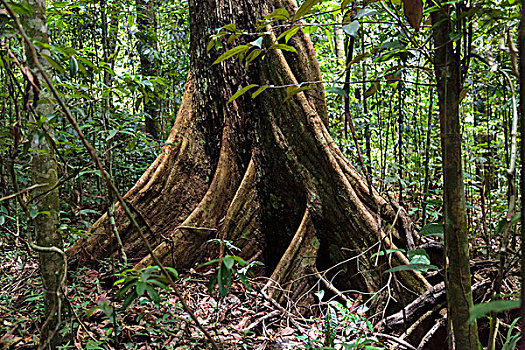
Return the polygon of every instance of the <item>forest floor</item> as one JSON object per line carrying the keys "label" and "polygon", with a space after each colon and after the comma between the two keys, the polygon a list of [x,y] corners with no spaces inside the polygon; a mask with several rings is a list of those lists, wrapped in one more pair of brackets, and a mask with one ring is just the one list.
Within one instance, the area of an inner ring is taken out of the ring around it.
{"label": "forest floor", "polygon": [[[208,294],[208,283],[212,270],[198,273],[193,271],[182,276],[178,284],[188,304],[208,331],[223,344],[224,349],[311,349],[326,346],[328,341],[340,348],[342,343],[350,345],[379,344],[370,324],[362,314],[345,312],[346,308],[334,300],[327,300],[311,306],[317,317],[306,318],[294,315],[289,311],[301,301],[289,301],[289,310],[270,300],[264,291],[265,281],[258,279],[250,280],[250,291],[238,280],[234,280],[229,294],[223,298]],[[73,330],[67,349],[207,349],[202,334],[184,311],[179,300],[172,291],[160,290],[160,304],[145,297],[138,298],[125,310],[121,310],[122,301],[116,300],[114,296],[117,288],[112,286],[116,278],[110,273],[112,264],[104,264],[101,271],[85,268],[70,272],[68,303],[73,310],[69,328]],[[43,313],[43,296],[36,258],[5,258],[0,267],[0,349],[35,349]],[[318,294],[317,300],[322,299],[322,292]],[[110,304],[116,311],[114,315]],[[118,337],[114,336],[116,327]]]}

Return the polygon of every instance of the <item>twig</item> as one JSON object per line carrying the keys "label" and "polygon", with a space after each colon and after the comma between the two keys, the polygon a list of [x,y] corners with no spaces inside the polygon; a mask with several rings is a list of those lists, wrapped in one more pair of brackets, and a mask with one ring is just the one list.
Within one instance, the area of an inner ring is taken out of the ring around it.
{"label": "twig", "polygon": [[279,310],[274,310],[268,314],[258,319],[243,330],[246,332],[254,328],[264,321],[272,317],[276,316],[282,312]]}
{"label": "twig", "polygon": [[391,335],[380,333],[374,333],[375,336],[382,338],[384,338],[399,344],[410,350],[417,350],[416,348],[407,342],[397,337]]}
{"label": "twig", "polygon": [[37,188],[47,186],[48,184],[49,183],[45,183],[41,184],[36,184],[24,189],[17,192],[13,194],[0,198],[0,202],[1,202],[8,199],[16,197],[22,194],[30,191]]}

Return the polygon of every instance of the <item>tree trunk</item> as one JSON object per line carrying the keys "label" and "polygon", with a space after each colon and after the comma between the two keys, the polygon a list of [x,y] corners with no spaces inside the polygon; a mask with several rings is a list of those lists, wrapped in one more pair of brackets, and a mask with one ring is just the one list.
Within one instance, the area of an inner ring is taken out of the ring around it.
{"label": "tree trunk", "polygon": [[[156,12],[156,0],[136,0],[137,21],[139,32],[138,52],[140,59],[140,72],[144,77],[159,76],[159,67]],[[163,134],[161,119],[161,103],[160,99],[157,95],[160,84],[153,83],[153,87],[154,91],[147,91],[147,95],[143,96],[143,108],[146,132],[156,140],[160,140],[165,134]]]}
{"label": "tree trunk", "polygon": [[432,22],[435,26],[433,33],[435,49],[434,65],[436,74],[439,106],[443,168],[444,217],[445,249],[447,260],[445,264],[449,330],[454,336],[449,338],[449,348],[478,350],[479,346],[477,327],[476,322],[468,323],[469,311],[473,304],[469,256],[468,234],[466,219],[466,211],[461,152],[461,138],[459,114],[460,93],[462,88],[461,65],[459,43],[454,50],[454,43],[449,39],[452,32],[451,7],[447,2],[442,1],[438,10],[432,12]]}
{"label": "tree trunk", "polygon": [[[525,0],[521,0],[520,23],[518,42],[519,52],[519,89],[520,135],[521,140],[520,145],[520,156],[522,163],[525,159],[525,142],[523,142],[525,135]],[[520,312],[521,318],[520,320],[521,330],[525,329],[525,282],[525,259],[525,230],[525,226],[522,222],[521,229],[521,281],[521,303]],[[521,217],[525,219],[525,172],[522,165],[520,176],[521,204]],[[525,338],[523,335],[520,340],[520,349],[525,349]]]}
{"label": "tree trunk", "polygon": [[[409,262],[402,253],[396,252],[387,258],[370,259],[380,249],[402,247],[413,240],[410,223],[405,212],[394,203],[389,203],[374,190],[371,194],[364,177],[348,162],[332,140],[327,129],[327,113],[322,83],[311,84],[317,89],[302,92],[285,102],[285,89],[269,89],[254,99],[246,93],[230,104],[227,99],[241,88],[253,83],[283,85],[321,81],[321,75],[310,38],[299,31],[288,43],[297,49],[297,53],[268,50],[263,59],[256,59],[247,70],[243,63],[230,59],[216,65],[211,65],[223,51],[206,53],[206,47],[215,29],[231,23],[249,32],[255,32],[254,23],[275,8],[286,7],[291,14],[297,10],[295,2],[288,0],[242,0],[224,3],[218,0],[194,1],[189,2],[191,39],[191,69],[181,107],[170,135],[158,158],[125,197],[143,224],[157,255],[166,263],[176,266],[191,266],[211,252],[207,241],[212,238],[229,239],[240,249],[245,260],[259,255],[265,263],[266,273],[296,296],[307,290],[316,279],[297,278],[337,264],[344,273],[338,273],[334,281],[338,286],[376,292],[389,281],[384,269]],[[83,265],[117,253],[106,214],[91,227],[89,237],[76,243],[69,251],[70,256]],[[150,264],[145,250],[118,206],[115,214],[128,257],[140,265]],[[401,288],[403,301],[420,294],[431,286],[417,271],[398,272],[397,281],[407,288]],[[223,48],[230,48],[253,41],[253,37],[242,37]],[[266,37],[265,45],[276,38],[276,33]],[[279,297],[271,288],[269,293]]]}
{"label": "tree trunk", "polygon": [[[63,250],[63,239],[58,229],[59,223],[59,199],[57,165],[54,150],[50,144],[54,134],[45,121],[42,130],[36,130],[31,145],[33,150],[32,155],[31,171],[34,184],[44,185],[34,190],[35,206],[38,212],[34,220],[35,240],[36,246],[43,248],[38,248],[39,266],[44,294],[44,318],[41,330],[40,347],[44,349],[54,349],[65,341],[60,331],[65,321],[65,305],[63,292],[65,292],[64,277],[65,269],[63,256],[47,249],[53,247]],[[34,40],[45,44],[49,43],[46,20],[46,5],[44,0],[27,0],[33,11],[31,18],[26,16],[27,34]],[[53,113],[53,107],[45,90],[37,94],[33,88],[32,100],[27,103],[36,115],[29,113],[31,120],[36,123],[36,118],[47,117]],[[39,81],[43,82],[42,77],[36,71],[32,51],[25,45],[27,63]],[[48,74],[51,70],[47,61],[39,57]],[[50,54],[47,49],[42,49],[45,53]]]}

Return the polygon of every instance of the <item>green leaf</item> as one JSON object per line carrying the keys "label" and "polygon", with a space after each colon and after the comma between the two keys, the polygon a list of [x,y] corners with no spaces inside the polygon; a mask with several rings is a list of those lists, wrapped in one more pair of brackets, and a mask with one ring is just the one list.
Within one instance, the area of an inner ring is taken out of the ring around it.
{"label": "green leaf", "polygon": [[251,287],[249,283],[245,274],[238,274],[238,276],[240,280],[248,291],[251,291]]}
{"label": "green leaf", "polygon": [[247,261],[246,261],[242,258],[238,256],[231,256],[233,260],[234,259],[240,266],[246,266],[248,264]]}
{"label": "green leaf", "polygon": [[227,255],[223,257],[223,263],[225,267],[229,270],[231,270],[233,266],[235,261],[230,255]]}
{"label": "green leaf", "polygon": [[65,74],[65,70],[64,69],[60,64],[47,54],[41,53],[41,56],[54,68],[60,72],[64,74]]}
{"label": "green leaf", "polygon": [[78,63],[75,57],[71,56],[70,59],[69,65],[70,71],[70,77],[75,77],[78,71]]}
{"label": "green leaf", "polygon": [[376,10],[368,8],[364,8],[360,10],[355,17],[355,19],[359,19],[368,16],[381,14]]}
{"label": "green leaf", "polygon": [[419,235],[423,237],[426,236],[434,236],[443,237],[444,233],[444,228],[442,223],[431,223],[426,225],[420,230]]}
{"label": "green leaf", "polygon": [[168,286],[156,279],[151,279],[147,282],[150,284],[155,285],[163,289],[168,289]]}
{"label": "green leaf", "polygon": [[423,256],[429,258],[429,256],[425,250],[423,249],[416,249],[408,251],[407,256],[409,260],[413,259],[418,256]]}
{"label": "green leaf", "polygon": [[345,33],[351,36],[356,37],[357,34],[359,30],[360,26],[359,22],[356,20],[353,21],[347,25],[343,26],[342,28]]}
{"label": "green leaf", "polygon": [[168,272],[172,273],[175,278],[176,279],[180,278],[179,277],[178,271],[172,267],[165,267],[165,268]]}
{"label": "green leaf", "polygon": [[346,92],[342,89],[338,87],[332,86],[334,87],[329,87],[324,90],[328,93],[334,93],[343,97],[348,98],[348,96]]}
{"label": "green leaf", "polygon": [[215,41],[218,40],[214,38],[212,39],[211,39],[207,46],[206,50],[207,54],[214,46],[215,48]]}
{"label": "green leaf", "polygon": [[235,32],[237,29],[235,23],[232,23],[228,24],[222,27],[222,29],[232,32]]}
{"label": "green leaf", "polygon": [[147,284],[143,282],[137,282],[136,285],[135,289],[137,294],[139,297],[143,295],[146,289]]}
{"label": "green leaf", "polygon": [[270,45],[269,49],[278,49],[287,51],[296,53],[297,52],[295,48],[291,46],[284,44],[275,44],[271,46]]}
{"label": "green leaf", "polygon": [[385,271],[386,272],[410,271],[421,271],[432,270],[436,270],[440,269],[438,267],[434,265],[420,264],[409,264],[405,265],[399,265]]}
{"label": "green leaf", "polygon": [[116,297],[118,299],[125,295],[128,290],[135,285],[135,283],[132,279],[131,281],[126,282],[126,284],[117,292]]}
{"label": "green leaf", "polygon": [[291,86],[293,87],[288,87],[286,90],[287,96],[284,100],[284,102],[285,102],[298,93],[303,91],[315,89],[314,87],[308,86],[299,87],[297,86]]}
{"label": "green leaf", "polygon": [[31,207],[29,210],[29,214],[31,219],[35,219],[38,216],[39,212],[37,208],[35,207]]}
{"label": "green leaf", "polygon": [[283,37],[285,38],[285,42],[288,43],[288,42],[300,29],[300,27],[299,26],[295,26],[281,33],[277,39],[278,42]]}
{"label": "green leaf", "polygon": [[269,20],[286,20],[290,18],[290,15],[288,11],[284,8],[277,8],[279,9],[275,9],[271,14],[265,16],[266,19]]}
{"label": "green leaf", "polygon": [[123,311],[124,310],[138,297],[136,291],[134,290],[130,293],[129,293],[122,306]]}
{"label": "green leaf", "polygon": [[354,0],[343,0],[341,4],[341,10],[343,10],[350,4],[354,2]]}
{"label": "green leaf", "polygon": [[228,294],[231,284],[231,270],[227,269],[225,265],[222,265],[219,269],[218,273],[218,277],[219,293],[222,297],[224,297]]}
{"label": "green leaf", "polygon": [[125,278],[122,278],[114,282],[113,286],[115,286],[124,282],[125,280]]}
{"label": "green leaf", "polygon": [[256,48],[249,53],[246,58],[246,62],[248,63],[252,61],[259,56],[262,52],[262,50],[258,48]]}
{"label": "green leaf", "polygon": [[497,313],[512,309],[516,309],[520,307],[520,300],[496,300],[485,303],[479,304],[474,305],[470,310],[470,317],[468,321],[470,324],[476,319],[483,317],[491,313]]}
{"label": "green leaf", "polygon": [[0,225],[3,225],[5,222],[5,216],[1,215],[3,216],[0,216]]}
{"label": "green leaf", "polygon": [[297,21],[299,19],[310,12],[311,8],[317,3],[321,0],[306,0],[297,11],[294,15],[293,18],[293,22]]}
{"label": "green leaf", "polygon": [[205,266],[211,265],[219,262],[219,259],[214,259],[212,260],[207,262],[199,265],[198,266],[197,268],[201,268]]}
{"label": "green leaf", "polygon": [[157,305],[161,304],[160,303],[160,297],[157,291],[150,285],[146,285],[146,289],[149,296],[154,302]]}
{"label": "green leaf", "polygon": [[212,65],[214,65],[222,62],[229,58],[242,53],[249,49],[251,45],[242,45],[231,49],[225,52],[218,58],[214,61]]}
{"label": "green leaf", "polygon": [[375,81],[377,82],[372,83],[372,84],[369,89],[366,90],[364,94],[364,98],[368,98],[374,95],[377,91],[379,87],[379,82]]}
{"label": "green leaf", "polygon": [[259,87],[259,89],[258,89],[252,94],[252,98],[256,98],[257,96],[263,92],[269,87],[268,85],[264,85],[264,86]]}
{"label": "green leaf", "polygon": [[[410,264],[417,264],[430,265],[431,262],[430,261],[429,257],[426,255],[416,255],[411,258],[410,259]],[[427,270],[423,270],[421,271],[425,271]]]}
{"label": "green leaf", "polygon": [[15,14],[21,15],[25,15],[27,16],[32,15],[33,11],[32,7],[30,6],[28,2],[17,3],[15,2],[9,1],[9,5]]}
{"label": "green leaf", "polygon": [[232,96],[230,98],[228,101],[229,104],[249,90],[255,87],[256,87],[260,86],[256,84],[251,84],[243,88],[238,91]]}
{"label": "green leaf", "polygon": [[119,130],[113,129],[109,131],[106,140],[107,141],[111,140],[118,132],[118,131]]}

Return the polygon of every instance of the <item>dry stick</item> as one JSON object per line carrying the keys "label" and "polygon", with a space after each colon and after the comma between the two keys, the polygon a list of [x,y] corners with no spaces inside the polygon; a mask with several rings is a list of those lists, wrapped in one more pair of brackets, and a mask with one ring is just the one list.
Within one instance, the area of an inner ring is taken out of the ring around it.
{"label": "dry stick", "polygon": [[374,335],[378,337],[387,339],[391,341],[401,345],[406,348],[410,350],[417,350],[416,348],[407,342],[401,339],[401,338],[386,334],[380,333],[374,333]]}
{"label": "dry stick", "polygon": [[48,183],[43,183],[41,184],[36,184],[24,189],[17,192],[13,194],[0,198],[0,202],[4,201],[11,198],[16,197],[20,195],[30,191],[34,189],[48,185]]}
{"label": "dry stick", "polygon": [[261,323],[266,320],[275,316],[276,316],[282,312],[279,310],[274,310],[268,314],[258,319],[251,324],[242,331],[246,332],[256,327]]}
{"label": "dry stick", "polygon": [[92,145],[88,141],[66,105],[60,97],[58,92],[45,72],[37,57],[36,49],[22,27],[18,18],[6,1],[7,0],[0,0],[5,7],[15,23],[15,27],[21,35],[23,39],[30,49],[32,53],[35,65],[42,76],[66,117],[77,133],[82,142],[89,153],[92,160],[100,171],[101,174],[107,185],[115,195],[133,226],[138,232],[149,253],[150,253],[154,262],[161,268],[162,272],[167,278],[175,293],[181,302],[182,306],[209,341],[213,349],[219,350],[218,346],[209,333],[202,325],[187,304],[183,296],[167,270],[155,254],[152,248],[140,226],[137,222],[126,203],[113,182],[105,171],[100,159]]}
{"label": "dry stick", "polygon": [[322,275],[321,275],[319,271],[314,266],[314,272],[318,279],[319,279],[324,283],[326,287],[337,295],[348,304],[349,304],[353,301],[347,297],[329,281]]}

